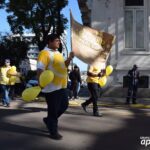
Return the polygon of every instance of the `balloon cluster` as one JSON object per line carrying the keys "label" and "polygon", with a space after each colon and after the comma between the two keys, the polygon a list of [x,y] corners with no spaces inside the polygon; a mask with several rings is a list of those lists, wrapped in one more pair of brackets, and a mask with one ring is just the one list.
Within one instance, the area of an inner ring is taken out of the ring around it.
{"label": "balloon cluster", "polygon": [[16,80],[16,76],[14,75],[17,75],[16,67],[14,66],[12,66],[7,72],[7,77],[9,78],[9,82],[11,85],[15,84]]}
{"label": "balloon cluster", "polygon": [[113,71],[113,67],[110,65],[109,64],[106,68],[106,72],[104,76],[103,76],[99,79],[99,83],[100,87],[104,87],[105,86],[107,82],[107,78]]}
{"label": "balloon cluster", "polygon": [[50,83],[53,81],[54,77],[54,76],[53,72],[49,70],[46,70],[42,72],[39,78],[39,84],[40,86],[31,87],[24,90],[22,94],[22,98],[24,101],[29,102],[33,100],[38,96],[41,91],[41,89],[45,87]]}

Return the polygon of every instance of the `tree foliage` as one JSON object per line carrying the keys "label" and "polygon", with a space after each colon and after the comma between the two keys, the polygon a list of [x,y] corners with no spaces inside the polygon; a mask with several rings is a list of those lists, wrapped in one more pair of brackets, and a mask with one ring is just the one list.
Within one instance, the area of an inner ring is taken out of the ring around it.
{"label": "tree foliage", "polygon": [[18,66],[22,59],[23,60],[25,57],[26,59],[28,47],[29,43],[26,42],[28,41],[22,41],[20,37],[14,38],[13,38],[8,35],[4,36],[1,36],[0,39],[0,65],[3,65],[4,59],[9,58],[14,65]]}
{"label": "tree foliage", "polygon": [[61,12],[64,7],[68,4],[68,0],[10,0],[5,3],[6,9],[7,12],[11,14],[7,17],[9,23],[11,27],[11,31],[15,34],[20,33],[18,34],[22,34],[25,30],[28,30],[34,33],[35,33],[35,37],[32,41],[37,44],[40,50],[41,49],[46,45],[46,38],[49,33],[56,33],[60,35],[61,35],[66,27],[67,20]]}
{"label": "tree foliage", "polygon": [[5,0],[0,0],[0,8],[3,8],[5,3]]}

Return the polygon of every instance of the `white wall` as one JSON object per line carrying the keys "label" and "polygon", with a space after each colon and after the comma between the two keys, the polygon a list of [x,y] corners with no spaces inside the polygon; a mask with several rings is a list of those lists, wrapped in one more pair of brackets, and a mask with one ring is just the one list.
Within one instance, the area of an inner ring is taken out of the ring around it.
{"label": "white wall", "polygon": [[141,52],[129,51],[125,51],[124,48],[124,0],[93,0],[93,2],[91,8],[91,26],[96,29],[108,32],[116,35],[116,42],[113,47],[112,50],[110,57],[110,64],[112,64],[115,68],[116,66],[117,73],[114,75],[116,80],[117,79],[122,82],[122,76],[126,74],[126,72],[134,65],[132,64],[136,64],[138,65],[141,72],[141,74],[145,74],[150,75],[150,2],[149,0],[145,0],[145,22],[146,26],[144,27],[148,30],[146,30],[145,39],[145,43],[146,51]]}

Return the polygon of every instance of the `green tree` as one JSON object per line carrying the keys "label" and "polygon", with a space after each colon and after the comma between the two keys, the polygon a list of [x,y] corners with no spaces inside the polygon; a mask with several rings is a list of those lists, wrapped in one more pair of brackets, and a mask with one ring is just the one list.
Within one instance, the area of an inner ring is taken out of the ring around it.
{"label": "green tree", "polygon": [[0,8],[3,8],[5,3],[5,0],[0,0]]}
{"label": "green tree", "polygon": [[12,63],[13,64],[17,66],[20,64],[21,60],[23,60],[25,57],[26,59],[28,47],[29,43],[26,41],[21,40],[21,39],[22,38],[18,37],[13,38],[8,35],[4,35],[6,36],[0,36],[0,61],[2,66],[2,62],[3,63],[5,58],[10,58]]}
{"label": "green tree", "polygon": [[28,30],[34,33],[35,33],[35,37],[32,41],[37,44],[40,50],[46,45],[46,38],[49,33],[56,33],[60,35],[61,35],[66,27],[67,20],[61,12],[64,7],[68,4],[68,0],[9,0],[9,1],[5,3],[6,9],[6,11],[11,14],[7,17],[9,23],[11,27],[11,31],[15,34],[20,33],[18,34],[22,34],[25,30]]}

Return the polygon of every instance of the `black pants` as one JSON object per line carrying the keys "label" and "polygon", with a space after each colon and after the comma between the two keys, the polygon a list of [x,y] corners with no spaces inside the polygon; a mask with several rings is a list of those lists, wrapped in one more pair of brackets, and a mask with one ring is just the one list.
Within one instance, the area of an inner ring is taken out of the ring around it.
{"label": "black pants", "polygon": [[11,100],[14,100],[15,94],[15,85],[10,85],[10,96]]}
{"label": "black pants", "polygon": [[77,92],[77,88],[78,82],[76,81],[71,81],[71,87],[70,85],[71,94],[70,92],[71,97],[70,95],[71,99],[72,97],[77,98],[78,93]]}
{"label": "black pants", "polygon": [[130,85],[128,89],[127,98],[126,102],[129,103],[130,102],[130,98],[132,98],[132,102],[135,103],[136,101],[136,97],[137,99],[136,94],[137,96],[138,85]]}
{"label": "black pants", "polygon": [[88,89],[90,93],[91,97],[90,95],[89,101],[88,99],[84,104],[85,105],[90,105],[88,104],[93,103],[93,113],[97,112],[98,110],[97,102],[98,100],[100,90],[99,89],[99,84],[95,83],[88,83]]}
{"label": "black pants", "polygon": [[15,90],[14,88],[15,94],[15,96],[20,96],[24,88],[22,83],[16,83],[15,86]]}
{"label": "black pants", "polygon": [[46,100],[48,108],[47,123],[48,128],[50,133],[53,134],[57,133],[58,129],[58,118],[64,113],[68,106],[68,97],[66,89],[61,89],[50,93],[46,93],[45,96],[46,96]]}

